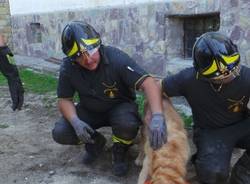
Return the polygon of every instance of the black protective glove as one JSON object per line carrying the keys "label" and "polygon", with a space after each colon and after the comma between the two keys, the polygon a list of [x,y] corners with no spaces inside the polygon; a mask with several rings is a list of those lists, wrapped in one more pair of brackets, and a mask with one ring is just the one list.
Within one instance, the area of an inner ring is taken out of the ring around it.
{"label": "black protective glove", "polygon": [[162,113],[154,113],[153,112],[151,121],[149,125],[149,136],[150,146],[155,150],[159,149],[164,144],[167,142],[167,127],[165,121],[165,119]]}
{"label": "black protective glove", "polygon": [[84,142],[85,143],[94,143],[94,140],[91,139],[91,135],[94,134],[95,131],[86,123],[78,118],[78,117],[74,116],[76,117],[72,118],[71,123],[75,131],[77,136],[78,136],[79,140]]}
{"label": "black protective glove", "polygon": [[13,54],[9,48],[8,46],[1,46],[0,49],[0,70],[7,79],[8,80],[9,90],[11,95],[12,103],[12,108],[15,112],[16,108],[20,110],[23,104],[23,96],[24,90],[19,76],[17,67],[16,66],[14,61]]}
{"label": "black protective glove", "polygon": [[24,91],[21,81],[18,76],[18,78],[16,79],[10,79],[8,80],[10,95],[11,93],[12,104],[12,108],[14,112],[16,109],[20,110],[23,104],[24,98]]}

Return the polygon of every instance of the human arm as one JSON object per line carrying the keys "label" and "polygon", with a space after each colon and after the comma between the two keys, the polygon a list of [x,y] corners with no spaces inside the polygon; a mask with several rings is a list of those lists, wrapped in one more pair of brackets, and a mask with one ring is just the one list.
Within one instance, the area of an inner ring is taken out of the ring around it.
{"label": "human arm", "polygon": [[9,48],[5,43],[4,37],[1,34],[0,37],[0,70],[6,78],[8,80],[9,90],[11,95],[12,103],[12,108],[15,112],[16,109],[20,110],[23,104],[24,96],[24,91],[23,86],[21,80],[19,76],[18,70],[15,64],[14,63],[13,55]]}
{"label": "human arm", "polygon": [[161,146],[167,142],[167,124],[162,112],[162,96],[160,86],[156,84],[155,80],[151,77],[147,77],[143,82],[140,87],[144,92],[146,96],[148,102],[152,113],[152,117],[151,121],[148,126],[149,130],[149,139],[151,147],[155,150],[159,149]]}

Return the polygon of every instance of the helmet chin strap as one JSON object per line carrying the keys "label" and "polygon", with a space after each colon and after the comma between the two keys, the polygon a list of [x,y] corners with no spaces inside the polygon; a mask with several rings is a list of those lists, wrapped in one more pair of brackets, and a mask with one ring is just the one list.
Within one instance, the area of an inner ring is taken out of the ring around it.
{"label": "helmet chin strap", "polygon": [[[223,86],[223,84],[226,84],[232,81],[237,77],[240,75],[240,66],[236,66],[234,70],[233,70],[226,76],[221,78],[215,79],[213,79],[209,80],[210,85],[212,89],[216,92],[220,92]],[[219,87],[216,88],[214,85],[216,84],[219,84]]]}
{"label": "helmet chin strap", "polygon": [[[216,81],[212,82],[210,79],[209,83],[211,87],[213,90],[213,91],[218,92],[220,92],[224,83],[223,79],[221,80]],[[220,84],[219,87],[216,88],[214,85],[215,84]]]}
{"label": "helmet chin strap", "polygon": [[[232,79],[233,79],[240,75],[240,66],[238,66],[240,65],[236,66],[233,70],[224,72],[225,73],[220,75],[220,76],[209,79],[214,83],[221,83],[219,82],[215,82],[218,81],[226,81],[227,83],[228,79]],[[228,80],[230,81],[232,80]]]}

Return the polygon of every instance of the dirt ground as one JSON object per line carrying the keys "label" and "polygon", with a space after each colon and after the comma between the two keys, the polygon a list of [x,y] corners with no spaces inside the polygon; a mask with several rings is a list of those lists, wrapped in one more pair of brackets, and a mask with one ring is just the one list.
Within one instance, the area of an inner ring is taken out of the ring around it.
{"label": "dirt ground", "polygon": [[[55,94],[39,95],[29,94],[25,93],[25,102],[22,111],[13,112],[10,107],[11,103],[7,87],[0,87],[0,184],[76,184],[80,183],[87,184],[131,184],[136,183],[140,168],[134,165],[134,160],[139,152],[136,144],[130,150],[130,170],[127,176],[122,178],[113,176],[111,170],[111,142],[108,141],[105,151],[92,166],[86,166],[82,164],[82,156],[84,152],[83,146],[63,146],[54,142],[51,135],[51,131],[55,122],[59,116],[56,106],[56,98]],[[190,183],[197,184],[193,167],[189,164],[188,171],[188,176]],[[110,141],[110,129],[104,128],[100,130],[105,136]]]}

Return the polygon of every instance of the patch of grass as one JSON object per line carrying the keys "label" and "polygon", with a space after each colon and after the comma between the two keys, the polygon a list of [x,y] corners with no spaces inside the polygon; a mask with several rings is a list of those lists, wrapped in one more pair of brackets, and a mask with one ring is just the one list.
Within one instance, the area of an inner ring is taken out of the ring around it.
{"label": "patch of grass", "polygon": [[[37,73],[33,71],[26,69],[20,69],[19,72],[21,79],[24,85],[24,88],[26,92],[31,92],[35,93],[42,94],[49,92],[56,91],[57,84],[57,80],[55,76],[47,74],[43,74]],[[0,75],[0,85],[7,85],[7,81],[3,75],[1,73]]]}
{"label": "patch of grass", "polygon": [[7,81],[5,77],[3,76],[1,72],[0,73],[0,85],[7,85]]}
{"label": "patch of grass", "polygon": [[191,115],[186,115],[185,113],[181,112],[180,114],[184,122],[184,124],[185,128],[192,129],[193,125],[193,119]]}
{"label": "patch of grass", "polygon": [[141,117],[143,117],[144,113],[144,107],[145,97],[143,93],[137,93],[136,96],[136,102],[138,105],[138,110]]}
{"label": "patch of grass", "polygon": [[[145,97],[143,93],[137,93],[136,96],[136,103],[138,104],[139,112],[140,116],[143,117],[144,113],[144,107]],[[185,128],[191,129],[193,125],[193,119],[191,115],[187,115],[183,112],[178,109],[177,110],[178,112],[182,118],[183,119]]]}
{"label": "patch of grass", "polygon": [[24,82],[24,87],[26,91],[30,91],[30,92],[42,94],[53,91],[56,91],[57,84],[57,80],[56,77],[48,74],[42,74],[36,73],[32,71],[25,69],[21,70],[20,69],[20,74],[23,84]]}
{"label": "patch of grass", "polygon": [[6,124],[0,124],[0,128],[3,129],[8,128],[10,126]]}

